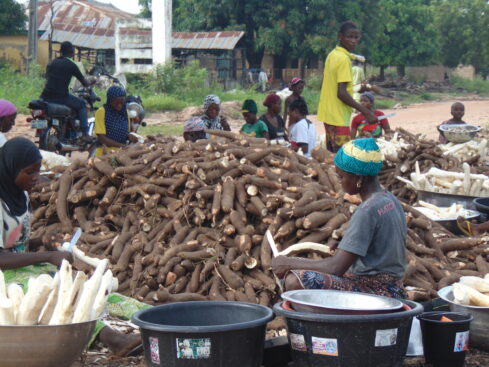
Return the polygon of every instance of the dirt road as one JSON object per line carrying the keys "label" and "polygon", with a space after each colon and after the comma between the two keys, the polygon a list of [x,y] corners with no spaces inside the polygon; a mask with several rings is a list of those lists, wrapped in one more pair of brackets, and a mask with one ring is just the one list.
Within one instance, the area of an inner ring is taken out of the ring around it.
{"label": "dirt road", "polygon": [[[428,138],[437,139],[438,135],[436,127],[443,122],[451,118],[450,111],[450,107],[456,101],[444,101],[416,104],[396,109],[390,109],[382,110],[385,114],[392,113],[397,114],[389,120],[391,128],[402,127],[410,132],[425,134]],[[484,126],[489,123],[489,99],[481,100],[463,101],[465,108],[465,114],[464,119],[467,123],[477,125]],[[317,121],[316,116],[311,116],[312,120],[317,123],[318,134],[324,134],[324,129],[321,123]]]}

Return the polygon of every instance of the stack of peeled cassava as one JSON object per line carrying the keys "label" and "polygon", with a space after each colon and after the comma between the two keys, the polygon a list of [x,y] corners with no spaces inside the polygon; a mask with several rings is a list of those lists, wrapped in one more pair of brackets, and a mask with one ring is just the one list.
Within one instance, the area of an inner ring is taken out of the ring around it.
{"label": "stack of peeled cassava", "polygon": [[[313,151],[314,159],[310,160],[284,147],[267,145],[266,140],[240,136],[229,132],[212,132],[214,139],[192,143],[161,137],[149,137],[147,143],[134,145],[112,155],[91,159],[87,163],[75,162],[54,181],[38,185],[31,197],[34,210],[33,236],[47,236],[54,239],[59,234],[71,233],[76,226],[83,229],[80,248],[90,256],[109,259],[112,271],[119,281],[119,292],[152,304],[192,300],[235,300],[271,305],[280,291],[271,269],[271,252],[265,232],[269,229],[280,250],[291,256],[318,258],[332,255],[327,248],[342,239],[358,200],[343,194],[329,153],[321,149]],[[409,224],[408,239],[408,265],[406,281],[413,299],[425,299],[433,296],[435,290],[463,276],[487,273],[486,248],[482,240],[458,238],[410,207],[405,206]]]}
{"label": "stack of peeled cassava", "polygon": [[[385,156],[385,163],[379,177],[382,184],[401,200],[413,204],[416,199],[416,189],[428,191],[449,193],[452,181],[448,182],[444,178],[460,179],[463,175],[467,175],[467,169],[464,170],[464,162],[472,175],[487,175],[489,171],[489,166],[484,164],[487,142],[484,138],[481,142],[469,142],[455,145],[451,143],[442,145],[435,141],[426,139],[419,134],[413,134],[399,127],[392,138],[379,138],[378,142]],[[431,171],[435,177],[435,181],[417,185],[416,179],[422,174]],[[481,191],[481,187],[477,190],[473,184],[474,191]],[[435,182],[441,177],[440,184]],[[461,194],[459,190],[453,194]],[[482,187],[484,182],[479,182]],[[415,186],[408,182],[414,182]]]}
{"label": "stack of peeled cassava", "polygon": [[26,293],[18,283],[5,284],[4,275],[0,270],[0,325],[20,325],[24,326],[41,325],[60,325],[97,320],[104,311],[109,293],[117,289],[117,281],[113,278],[111,270],[106,270],[108,266],[108,260],[101,260],[90,278],[81,270],[73,274],[72,267],[65,259],[54,277],[44,274],[28,279]]}

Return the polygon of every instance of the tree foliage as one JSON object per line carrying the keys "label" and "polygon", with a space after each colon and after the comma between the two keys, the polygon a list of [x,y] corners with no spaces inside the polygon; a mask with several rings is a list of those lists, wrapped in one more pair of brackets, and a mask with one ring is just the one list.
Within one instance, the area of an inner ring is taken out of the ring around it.
{"label": "tree foliage", "polygon": [[377,33],[377,38],[373,39],[371,45],[372,49],[371,60],[375,65],[384,66],[390,65],[397,66],[401,73],[405,66],[419,66],[431,64],[436,59],[438,52],[438,33],[433,20],[433,10],[430,6],[429,1],[421,0],[412,0],[408,1],[400,0],[379,0],[382,11],[381,21],[383,25],[382,31]]}
{"label": "tree foliage", "polygon": [[22,5],[18,3],[14,0],[0,0],[0,34],[16,34],[25,31],[25,23],[27,19],[24,13],[24,9]]}
{"label": "tree foliage", "polygon": [[440,40],[441,46],[441,62],[445,65],[451,67],[455,67],[460,64],[470,64],[474,66],[476,70],[485,76],[489,75],[489,4],[484,0],[440,0],[435,4],[436,12],[436,24],[441,36]]}
{"label": "tree foliage", "polygon": [[[265,50],[274,55],[304,60],[322,58],[337,44],[339,25],[346,20],[354,20],[363,32],[358,52],[366,56],[369,62],[378,66],[397,66],[402,75],[405,66],[419,66],[439,62],[451,68],[461,63],[474,65],[477,71],[487,75],[489,71],[489,7],[488,0],[270,0],[266,2],[261,0],[173,0],[173,28],[177,31],[245,30],[244,44],[250,67],[260,67]],[[151,16],[151,0],[139,0],[143,16]]]}

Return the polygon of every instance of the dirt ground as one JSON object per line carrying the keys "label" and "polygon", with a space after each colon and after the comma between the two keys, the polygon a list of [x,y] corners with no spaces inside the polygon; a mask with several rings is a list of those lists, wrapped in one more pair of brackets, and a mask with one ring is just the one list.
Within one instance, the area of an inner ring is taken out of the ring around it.
{"label": "dirt ground", "polygon": [[[103,366],[108,367],[142,367],[146,366],[144,359],[144,357],[119,358],[109,357],[106,354],[91,352],[82,356],[79,361],[75,362],[71,367],[99,367]],[[465,367],[485,367],[489,366],[489,353],[482,352],[477,350],[469,350],[466,359]],[[403,367],[429,367],[424,364],[424,358],[406,358],[403,363]],[[283,367],[295,367],[292,363],[288,366],[280,366]]]}
{"label": "dirt ground", "polygon": [[[436,128],[440,123],[450,118],[450,106],[456,100],[441,101],[403,106],[393,109],[389,109],[383,110],[386,114],[391,112],[397,115],[389,119],[392,128],[402,127],[414,133],[422,133],[431,138],[436,139],[438,135]],[[149,114],[146,120],[149,125],[183,125],[185,121],[191,117],[200,115],[202,112],[201,108],[195,107],[188,107],[181,111],[177,112],[173,111]],[[477,99],[477,97],[471,97],[471,100],[461,100],[465,105],[466,112],[464,119],[467,123],[484,126],[489,123],[489,99]],[[222,106],[223,113],[228,119],[233,129],[237,131],[244,122],[237,117],[240,115],[240,104],[237,102],[224,102]],[[34,133],[26,121],[27,115],[19,115],[16,121],[16,125],[11,132],[7,134],[7,137],[20,136],[25,136],[34,139]],[[315,115],[309,116],[309,118],[316,123],[317,129],[319,135],[324,134],[324,129],[321,123],[317,119]]]}

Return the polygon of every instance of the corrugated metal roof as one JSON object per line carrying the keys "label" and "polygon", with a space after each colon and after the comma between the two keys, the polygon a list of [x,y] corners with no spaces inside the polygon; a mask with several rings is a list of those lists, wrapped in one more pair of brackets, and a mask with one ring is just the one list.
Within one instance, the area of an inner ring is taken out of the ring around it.
{"label": "corrugated metal roof", "polygon": [[[53,41],[60,43],[69,40],[74,46],[93,49],[115,49],[115,28],[117,19],[137,19],[134,15],[122,11],[109,4],[104,4],[91,0],[59,0],[54,2],[53,11],[55,15],[53,19]],[[172,48],[179,49],[202,49],[233,50],[244,35],[242,31],[224,31],[220,32],[173,32]],[[51,24],[50,20],[51,16],[50,2],[39,1],[38,18],[39,30],[45,31],[40,40],[48,40]],[[151,48],[151,30],[137,28],[121,28],[121,34],[139,36],[137,48]]]}
{"label": "corrugated metal roof", "polygon": [[234,49],[240,40],[244,36],[244,32],[238,31],[223,31],[221,32],[196,32],[192,33],[188,32],[174,32],[173,34],[172,47],[176,49],[211,49],[230,50]]}
{"label": "corrugated metal roof", "polygon": [[[134,15],[122,11],[109,4],[104,4],[89,0],[62,0],[54,2],[53,10],[55,15],[53,21],[53,26],[54,30],[53,37],[53,42],[60,42],[69,41],[78,47],[94,49],[115,49],[115,23],[117,19],[133,19]],[[43,40],[48,40],[49,32],[51,28],[51,11],[49,2],[41,1],[39,4],[38,15],[39,30],[46,31],[41,38]]]}

